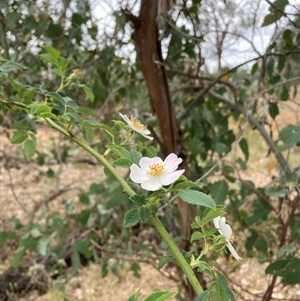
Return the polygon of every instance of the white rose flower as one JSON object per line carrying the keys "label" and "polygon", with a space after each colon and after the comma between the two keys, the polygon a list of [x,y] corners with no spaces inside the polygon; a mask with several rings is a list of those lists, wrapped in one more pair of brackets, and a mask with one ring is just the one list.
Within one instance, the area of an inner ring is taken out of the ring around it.
{"label": "white rose flower", "polygon": [[226,223],[226,219],[227,218],[218,216],[219,217],[214,218],[213,220],[214,226],[218,229],[219,233],[225,236],[226,238],[227,244],[226,246],[229,250],[233,256],[236,260],[241,260],[243,259],[239,256],[234,248],[231,243],[232,242],[234,241],[234,235],[232,235],[232,231],[231,227],[227,224]]}
{"label": "white rose flower", "polygon": [[150,132],[145,125],[142,124],[139,120],[132,116],[131,115],[130,120],[127,116],[120,113],[119,114],[131,129],[137,132],[146,138],[151,140],[154,138],[148,135],[152,132]]}
{"label": "white rose flower", "polygon": [[143,189],[150,191],[155,191],[165,185],[169,185],[176,181],[184,172],[184,170],[176,170],[182,161],[183,160],[173,153],[169,154],[164,161],[158,157],[148,158],[150,157],[143,157],[139,162],[139,166],[133,163],[130,168],[130,179],[134,182],[140,184]]}

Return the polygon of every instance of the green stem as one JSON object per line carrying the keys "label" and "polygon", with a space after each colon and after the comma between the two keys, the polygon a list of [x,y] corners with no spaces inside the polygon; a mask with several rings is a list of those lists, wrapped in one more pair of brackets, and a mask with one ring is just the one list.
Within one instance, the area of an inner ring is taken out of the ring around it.
{"label": "green stem", "polygon": [[173,241],[171,237],[161,222],[158,218],[159,217],[152,215],[154,216],[151,216],[150,220],[165,242],[173,254],[178,265],[181,268],[188,279],[193,288],[197,295],[199,295],[202,291],[203,293],[203,289],[190,266],[186,261],[182,254],[176,245]]}
{"label": "green stem", "polygon": [[119,174],[111,164],[106,160],[104,156],[98,153],[92,148],[89,146],[83,141],[75,137],[73,137],[65,130],[60,126],[54,122],[49,118],[45,118],[46,121],[54,128],[63,134],[68,137],[84,149],[93,156],[107,168],[121,185],[126,193],[131,197],[132,196],[136,194],[134,191],[127,183]]}
{"label": "green stem", "polygon": [[[150,219],[154,226],[168,246],[174,256],[176,261],[179,266],[183,271],[186,276],[194,289],[198,296],[203,290],[192,269],[185,259],[167,231],[163,225],[160,221],[157,216],[153,215]],[[69,133],[50,119],[46,118],[44,119],[54,128],[60,132],[68,137],[84,149],[93,156],[99,161],[113,174],[116,179],[121,185],[126,193],[131,197],[136,194],[128,184],[118,173],[112,165],[107,161],[103,155],[101,155],[95,151],[83,141],[75,137],[71,137]]]}

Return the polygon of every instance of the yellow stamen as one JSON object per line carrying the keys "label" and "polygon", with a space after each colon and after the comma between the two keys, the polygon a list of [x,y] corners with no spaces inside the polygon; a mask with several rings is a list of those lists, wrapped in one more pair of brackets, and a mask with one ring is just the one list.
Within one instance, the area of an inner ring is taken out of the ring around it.
{"label": "yellow stamen", "polygon": [[136,128],[143,131],[147,130],[147,127],[141,123],[138,119],[132,116],[131,115],[130,120],[135,128]]}
{"label": "yellow stamen", "polygon": [[151,165],[150,165],[148,170],[148,174],[150,174],[152,176],[159,176],[163,173],[164,169],[164,165],[160,163],[156,163]]}
{"label": "yellow stamen", "polygon": [[235,239],[235,235],[232,234],[229,240],[230,243],[233,243]]}

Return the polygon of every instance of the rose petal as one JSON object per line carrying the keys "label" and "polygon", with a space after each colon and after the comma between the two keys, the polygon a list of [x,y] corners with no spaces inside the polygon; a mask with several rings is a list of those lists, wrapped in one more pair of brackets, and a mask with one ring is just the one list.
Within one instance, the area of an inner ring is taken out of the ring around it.
{"label": "rose petal", "polygon": [[151,191],[155,191],[162,187],[162,184],[160,182],[158,177],[150,177],[152,178],[146,181],[141,183],[141,187],[146,190]]}
{"label": "rose petal", "polygon": [[121,113],[119,113],[119,114],[127,124],[131,123],[131,122],[127,116]]}
{"label": "rose petal", "polygon": [[169,172],[175,171],[178,167],[178,166],[182,161],[183,160],[176,155],[177,154],[171,153],[166,157],[164,161],[165,165],[165,170]]}
{"label": "rose petal", "polygon": [[157,157],[150,158],[148,157],[143,157],[139,162],[140,167],[145,170],[148,170],[150,165],[157,164],[163,164],[163,162],[161,158]]}
{"label": "rose petal", "polygon": [[139,167],[135,164],[132,164],[130,168],[130,172],[131,171],[129,176],[132,181],[136,183],[141,183],[145,181],[149,180],[149,177],[152,177],[147,174],[147,171],[144,170]]}
{"label": "rose petal", "polygon": [[215,228],[220,229],[219,222],[221,217],[219,216],[215,218],[214,217],[213,221]]}
{"label": "rose petal", "polygon": [[221,217],[219,223],[220,229],[222,233],[227,239],[228,240],[230,239],[232,235],[232,231],[231,227],[227,224],[226,223],[226,219],[225,217]]}
{"label": "rose petal", "polygon": [[183,174],[185,170],[180,170],[169,173],[165,172],[159,176],[160,181],[162,184],[163,185],[169,185],[173,183]]}
{"label": "rose petal", "polygon": [[143,131],[135,129],[136,133],[137,132],[146,138],[146,139],[153,140],[153,137],[148,135],[151,133],[149,130]]}
{"label": "rose petal", "polygon": [[236,251],[230,242],[228,242],[227,245],[226,245],[229,250],[233,256],[236,260],[242,260],[242,258],[238,255]]}

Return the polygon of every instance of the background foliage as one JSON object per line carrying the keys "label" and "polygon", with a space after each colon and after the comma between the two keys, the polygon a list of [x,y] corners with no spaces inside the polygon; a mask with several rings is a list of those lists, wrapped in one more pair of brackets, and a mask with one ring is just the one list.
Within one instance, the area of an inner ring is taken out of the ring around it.
{"label": "background foliage", "polygon": [[[171,8],[161,30],[163,39],[157,44],[161,49],[171,99],[180,127],[182,142],[187,151],[189,178],[200,181],[202,191],[211,195],[218,205],[225,204],[229,219],[234,223],[238,249],[245,261],[254,258],[261,264],[266,264],[265,274],[269,284],[264,293],[255,297],[259,300],[271,300],[273,290],[279,279],[283,286],[300,284],[299,229],[300,178],[299,151],[300,142],[299,99],[300,29],[299,4],[288,0],[264,1],[193,1],[176,1]],[[117,112],[136,114],[149,125],[156,139],[151,151],[162,154],[165,140],[149,98],[150,91],[144,75],[140,70],[142,63],[136,52],[136,42],[131,34],[137,30],[135,21],[140,9],[140,1],[122,1],[110,4],[104,1],[47,1],[11,0],[0,9],[1,83],[0,88],[2,132],[8,134],[11,143],[20,145],[24,151],[25,159],[40,168],[39,177],[54,179],[56,183],[53,192],[45,191],[42,204],[28,204],[15,197],[26,218],[20,218],[13,214],[2,216],[1,243],[3,247],[15,240],[16,244],[8,263],[14,268],[28,261],[28,253],[51,258],[52,273],[59,275],[66,267],[52,264],[62,256],[71,267],[71,276],[77,272],[81,264],[93,259],[101,264],[104,277],[109,269],[116,272],[119,261],[109,259],[112,253],[145,259],[160,255],[159,239],[145,224],[129,229],[122,227],[124,212],[132,207],[115,180],[110,177],[93,180],[85,190],[80,190],[75,198],[67,201],[56,213],[48,209],[56,195],[68,189],[60,175],[60,169],[54,170],[50,164],[79,164],[71,160],[77,151],[73,145],[59,137],[60,148],[50,147],[46,152],[36,148],[36,137],[42,122],[37,116],[56,118],[71,125],[75,135],[82,132],[89,143],[96,151],[103,153],[111,142],[111,129],[103,124],[112,125],[112,119],[119,119]],[[180,227],[180,210],[171,214],[168,210],[161,213],[170,230]],[[2,162],[4,173],[18,167],[18,161],[9,158],[9,150],[3,149]],[[59,91],[62,78],[70,82],[69,90]],[[133,261],[129,266],[139,276],[139,264]],[[287,108],[291,108],[285,123],[279,121]],[[53,99],[51,107],[44,103],[44,97]],[[70,239],[74,242],[68,251],[64,247]],[[80,164],[96,164],[86,158]],[[72,72],[77,68],[81,70],[82,76]],[[173,230],[181,241],[180,231]],[[144,231],[148,232],[147,239],[143,240]],[[255,171],[264,170],[263,177]],[[192,244],[191,249],[202,247]],[[17,110],[15,103],[21,104]]]}

